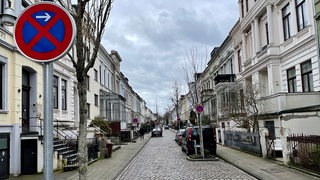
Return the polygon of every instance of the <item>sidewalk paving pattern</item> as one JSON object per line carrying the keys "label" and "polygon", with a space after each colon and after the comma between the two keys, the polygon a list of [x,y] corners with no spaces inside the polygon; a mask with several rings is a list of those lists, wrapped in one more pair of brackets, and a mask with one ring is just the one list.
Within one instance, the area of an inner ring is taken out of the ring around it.
{"label": "sidewalk paving pattern", "polygon": [[[218,145],[217,150],[217,154],[219,157],[259,179],[266,180],[286,180],[290,179],[295,180],[307,180],[318,179],[320,180],[320,176],[315,176],[287,167],[259,157],[230,148],[224,146]],[[88,179],[93,180],[112,180],[116,178],[121,172],[139,152],[147,142],[150,138],[150,134],[146,134],[143,140],[139,139],[135,142],[130,142],[126,145],[121,145],[121,148],[113,153],[111,158],[103,159],[93,163],[88,166]],[[59,179],[70,180],[78,180],[78,174],[77,169],[73,171],[65,172],[54,172],[54,179],[61,180]],[[37,175],[25,175],[10,179],[32,180],[43,179],[43,174]]]}
{"label": "sidewalk paving pattern", "polygon": [[319,177],[308,174],[279,164],[247,153],[220,145],[217,145],[217,155],[221,158],[246,172],[259,179],[266,180],[305,180],[320,179]]}

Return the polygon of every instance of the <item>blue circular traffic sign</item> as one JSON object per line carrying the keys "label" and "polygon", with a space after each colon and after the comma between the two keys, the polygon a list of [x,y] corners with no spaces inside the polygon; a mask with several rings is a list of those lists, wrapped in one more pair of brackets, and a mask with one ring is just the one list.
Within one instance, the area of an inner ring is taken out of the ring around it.
{"label": "blue circular traffic sign", "polygon": [[27,8],[18,18],[16,24],[14,28],[14,35],[16,44],[21,53],[32,60],[40,62],[49,62],[58,59],[67,53],[71,47],[73,43],[75,35],[75,24],[73,19],[71,15],[63,8],[53,3],[47,2],[35,4]]}

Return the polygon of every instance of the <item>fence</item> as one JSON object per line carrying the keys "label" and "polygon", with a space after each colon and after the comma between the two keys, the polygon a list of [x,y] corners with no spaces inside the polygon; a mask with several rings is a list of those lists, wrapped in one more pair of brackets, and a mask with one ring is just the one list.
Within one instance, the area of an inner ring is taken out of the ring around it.
{"label": "fence", "polygon": [[261,148],[259,134],[260,133],[256,132],[252,133],[244,131],[224,131],[225,135],[225,145],[238,149],[244,150],[258,155],[261,155]]}
{"label": "fence", "polygon": [[294,135],[287,137],[288,144],[290,145],[290,162],[295,165],[298,166],[314,171],[319,174],[320,166],[320,136],[308,135],[310,136],[306,135],[300,134],[302,135]]}

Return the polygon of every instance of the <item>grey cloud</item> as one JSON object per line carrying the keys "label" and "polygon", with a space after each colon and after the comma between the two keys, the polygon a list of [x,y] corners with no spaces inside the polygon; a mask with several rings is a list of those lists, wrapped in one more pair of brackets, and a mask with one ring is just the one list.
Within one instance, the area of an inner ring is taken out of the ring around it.
{"label": "grey cloud", "polygon": [[175,80],[182,84],[186,83],[182,66],[185,60],[187,51],[192,47],[196,47],[202,60],[205,61],[213,47],[220,45],[227,35],[238,18],[238,0],[232,0],[223,1],[217,0],[188,0],[188,2],[180,0],[141,0],[137,1],[125,0],[116,0],[108,21],[104,38],[102,43],[109,52],[112,48],[118,51],[123,60],[121,63],[121,70],[128,79],[131,86],[146,102],[148,107],[154,111],[156,104],[156,98],[158,107],[161,111],[171,105],[170,98],[171,86]]}

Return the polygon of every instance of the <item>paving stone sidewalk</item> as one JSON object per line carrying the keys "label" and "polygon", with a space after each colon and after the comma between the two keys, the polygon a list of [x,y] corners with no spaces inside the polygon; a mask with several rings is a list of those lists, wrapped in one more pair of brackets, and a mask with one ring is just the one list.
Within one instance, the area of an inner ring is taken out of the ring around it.
{"label": "paving stone sidewalk", "polygon": [[315,180],[315,179],[319,180],[320,176],[315,174],[311,175],[306,172],[303,172],[296,169],[290,168],[274,162],[244,152],[223,146],[219,145],[217,147],[217,155],[221,158],[237,167],[254,176],[259,179],[266,180]]}
{"label": "paving stone sidewalk", "polygon": [[[88,166],[88,178],[86,179],[93,180],[111,180],[116,178],[117,176],[138,153],[140,151],[150,138],[151,134],[145,134],[144,139],[139,138],[134,142],[130,142],[125,145],[121,145],[120,149],[119,149],[112,153],[112,156],[113,157],[99,160],[93,163]],[[79,180],[77,169],[73,171],[63,172],[64,171],[54,173],[54,180]],[[18,177],[10,178],[16,180],[43,180],[43,174],[39,174],[37,175],[23,175]]]}

